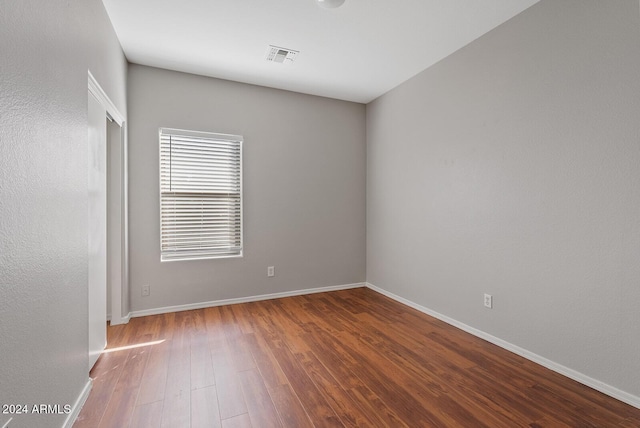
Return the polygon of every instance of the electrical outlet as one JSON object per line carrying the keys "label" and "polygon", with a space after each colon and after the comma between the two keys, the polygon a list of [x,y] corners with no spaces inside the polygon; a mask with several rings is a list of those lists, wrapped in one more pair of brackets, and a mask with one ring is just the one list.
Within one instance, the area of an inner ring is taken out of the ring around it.
{"label": "electrical outlet", "polygon": [[484,306],[491,309],[493,305],[492,295],[484,293]]}
{"label": "electrical outlet", "polygon": [[143,285],[141,289],[141,292],[142,296],[149,296],[150,294],[150,286],[148,285]]}
{"label": "electrical outlet", "polygon": [[270,277],[274,277],[275,275],[275,273],[274,266],[269,266],[267,269],[267,276]]}

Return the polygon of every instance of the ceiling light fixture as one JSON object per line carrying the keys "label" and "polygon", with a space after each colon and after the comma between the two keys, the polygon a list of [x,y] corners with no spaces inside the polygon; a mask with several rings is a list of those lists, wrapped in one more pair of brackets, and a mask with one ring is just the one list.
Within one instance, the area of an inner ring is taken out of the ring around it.
{"label": "ceiling light fixture", "polygon": [[345,0],[316,0],[318,4],[322,7],[327,8],[335,8],[339,7],[343,4]]}

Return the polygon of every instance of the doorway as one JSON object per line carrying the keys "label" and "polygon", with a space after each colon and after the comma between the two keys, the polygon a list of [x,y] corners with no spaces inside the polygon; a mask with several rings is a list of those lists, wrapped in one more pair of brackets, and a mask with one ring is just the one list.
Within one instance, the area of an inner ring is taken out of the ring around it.
{"label": "doorway", "polygon": [[89,201],[88,216],[89,235],[88,240],[88,317],[89,371],[91,369],[106,346],[106,325],[108,318],[112,325],[126,323],[129,319],[127,215],[127,160],[126,131],[124,118],[106,95],[89,71],[88,80],[88,196]]}

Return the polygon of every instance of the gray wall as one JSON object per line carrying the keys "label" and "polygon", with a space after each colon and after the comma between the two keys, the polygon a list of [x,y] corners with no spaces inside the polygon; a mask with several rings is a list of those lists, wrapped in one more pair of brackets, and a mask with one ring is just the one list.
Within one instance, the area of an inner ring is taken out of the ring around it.
{"label": "gray wall", "polygon": [[[640,174],[640,25],[638,1],[545,0],[368,105],[367,110],[367,280],[372,284],[632,394],[640,396]],[[494,310],[483,308],[484,292],[494,295]]]}
{"label": "gray wall", "polygon": [[[74,404],[88,379],[87,300],[87,73],[89,68],[122,113],[126,113],[126,62],[102,4],[99,0],[68,1],[62,0],[33,1],[2,0],[0,11],[0,353],[0,404]],[[49,427],[62,425],[65,415],[19,416],[14,417],[11,427]],[[8,420],[9,415],[0,415],[0,427]]]}
{"label": "gray wall", "polygon": [[[361,282],[365,280],[365,165],[365,105],[357,104],[141,66],[132,64],[129,68],[129,196],[131,309],[135,311],[170,306]],[[165,127],[243,135],[244,237],[244,257],[193,261],[160,262],[158,127]],[[141,297],[142,284],[150,284],[151,296]],[[266,278],[267,266],[275,266],[276,277]]]}

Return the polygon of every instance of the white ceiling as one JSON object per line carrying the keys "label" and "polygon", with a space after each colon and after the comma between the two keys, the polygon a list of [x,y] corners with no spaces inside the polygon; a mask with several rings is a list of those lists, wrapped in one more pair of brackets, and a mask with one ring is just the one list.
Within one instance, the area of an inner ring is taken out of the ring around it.
{"label": "white ceiling", "polygon": [[[534,4],[540,0],[347,0],[342,7],[335,9],[321,8],[312,0],[103,0],[128,61],[135,63],[305,93],[364,103],[371,101]],[[282,64],[265,61],[268,44],[300,51],[295,62]]]}

